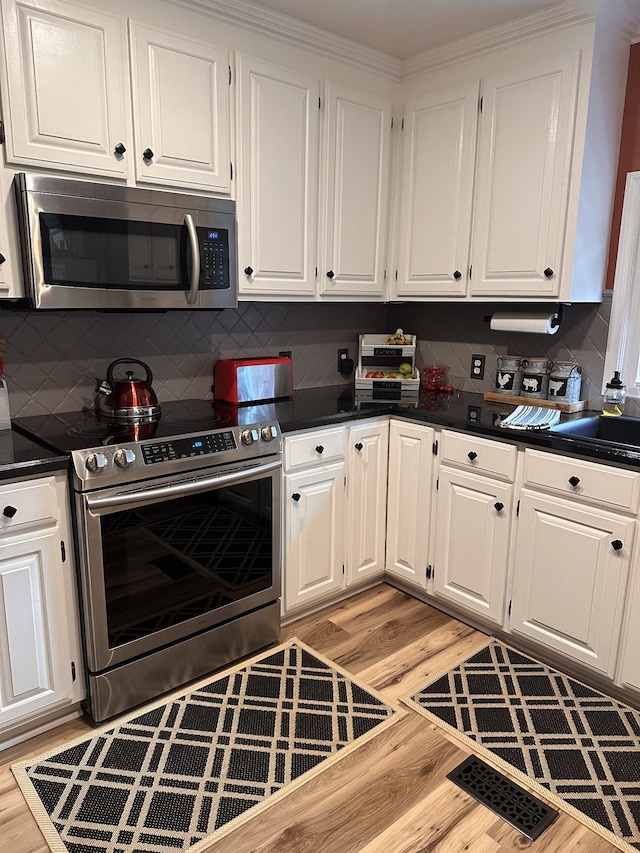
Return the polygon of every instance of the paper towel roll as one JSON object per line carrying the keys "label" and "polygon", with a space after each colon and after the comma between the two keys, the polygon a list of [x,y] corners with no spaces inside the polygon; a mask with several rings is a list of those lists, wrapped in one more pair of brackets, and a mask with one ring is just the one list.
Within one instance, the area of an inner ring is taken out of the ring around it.
{"label": "paper towel roll", "polygon": [[499,312],[492,315],[490,321],[490,328],[494,330],[529,333],[544,334],[555,334],[560,326],[553,324],[557,317],[556,313],[548,314],[544,314],[521,312]]}

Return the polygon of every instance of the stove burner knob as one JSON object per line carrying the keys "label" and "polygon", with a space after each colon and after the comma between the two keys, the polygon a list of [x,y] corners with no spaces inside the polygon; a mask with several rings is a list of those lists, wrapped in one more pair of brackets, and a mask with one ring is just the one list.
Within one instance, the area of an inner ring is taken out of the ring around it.
{"label": "stove burner knob", "polygon": [[121,468],[125,468],[132,464],[135,460],[136,456],[133,450],[129,448],[117,450],[114,455],[114,461],[117,466]]}
{"label": "stove burner knob", "polygon": [[250,445],[259,440],[259,434],[256,428],[252,429],[246,429],[242,431],[241,435],[241,439],[244,444]]}
{"label": "stove burner knob", "polygon": [[107,457],[101,453],[92,453],[85,459],[85,466],[90,472],[99,473],[107,467],[108,463]]}
{"label": "stove burner knob", "polygon": [[274,440],[278,436],[277,428],[273,425],[262,427],[261,434],[263,440],[268,442]]}

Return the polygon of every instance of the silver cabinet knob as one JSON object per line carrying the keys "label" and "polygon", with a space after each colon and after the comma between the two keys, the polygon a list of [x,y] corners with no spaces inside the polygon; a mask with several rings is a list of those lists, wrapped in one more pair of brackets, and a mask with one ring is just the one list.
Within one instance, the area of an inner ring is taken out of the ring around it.
{"label": "silver cabinet knob", "polygon": [[259,440],[259,435],[258,430],[254,428],[255,429],[246,429],[241,432],[241,438],[242,442],[246,445],[250,445]]}
{"label": "silver cabinet knob", "polygon": [[273,425],[271,425],[262,427],[261,432],[261,436],[264,441],[271,441],[278,437],[277,428]]}
{"label": "silver cabinet knob", "polygon": [[131,465],[136,460],[136,456],[133,450],[129,448],[124,448],[116,451],[114,455],[114,461],[117,466],[121,468],[125,468]]}
{"label": "silver cabinet knob", "polygon": [[108,463],[107,457],[102,453],[92,453],[85,459],[85,466],[90,472],[99,473],[107,467]]}

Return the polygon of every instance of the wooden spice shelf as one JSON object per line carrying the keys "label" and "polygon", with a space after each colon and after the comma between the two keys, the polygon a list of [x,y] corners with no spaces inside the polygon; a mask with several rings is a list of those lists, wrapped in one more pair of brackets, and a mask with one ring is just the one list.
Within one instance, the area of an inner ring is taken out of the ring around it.
{"label": "wooden spice shelf", "polygon": [[588,401],[584,400],[572,402],[566,402],[551,400],[538,399],[520,396],[507,395],[496,392],[484,392],[484,401],[514,406],[524,405],[554,409],[566,413],[571,413],[584,410],[588,408]]}

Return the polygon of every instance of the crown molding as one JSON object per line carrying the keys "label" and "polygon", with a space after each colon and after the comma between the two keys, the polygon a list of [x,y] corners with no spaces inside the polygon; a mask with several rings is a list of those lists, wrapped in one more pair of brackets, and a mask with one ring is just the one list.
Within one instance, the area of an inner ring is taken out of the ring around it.
{"label": "crown molding", "polygon": [[247,29],[302,49],[333,57],[400,82],[402,71],[402,61],[398,58],[325,30],[260,6],[247,0],[164,0],[171,5],[196,11],[213,19]]}
{"label": "crown molding", "polygon": [[[616,22],[623,35],[631,44],[640,41],[640,3],[636,0],[618,0],[618,5],[614,7],[614,12],[617,16]],[[600,17],[604,14],[604,4]]]}
{"label": "crown molding", "polygon": [[500,26],[490,28],[456,41],[408,58],[404,61],[402,69],[402,79],[406,80],[423,73],[434,71],[454,62],[479,56],[539,36],[545,35],[560,29],[595,20],[603,0],[568,0],[568,2],[517,19]]}
{"label": "crown molding", "polygon": [[640,42],[640,5],[637,0],[570,0],[504,24],[483,30],[464,38],[402,60],[396,57],[288,16],[260,6],[250,0],[163,0],[170,5],[198,12],[212,19],[261,34],[298,48],[334,58],[399,82],[439,69],[451,63],[475,57],[565,28],[594,21],[607,13],[616,15],[630,43]]}

